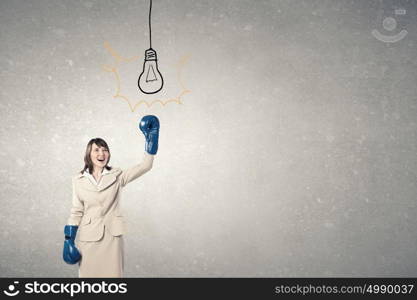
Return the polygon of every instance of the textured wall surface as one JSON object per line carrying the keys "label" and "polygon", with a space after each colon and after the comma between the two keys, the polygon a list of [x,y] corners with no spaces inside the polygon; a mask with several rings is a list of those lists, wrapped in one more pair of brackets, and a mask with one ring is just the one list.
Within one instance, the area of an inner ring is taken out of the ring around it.
{"label": "textured wall surface", "polygon": [[[109,48],[133,61],[118,64],[121,87],[133,102],[141,98],[151,101],[157,97],[140,95],[136,85],[148,39],[148,1],[47,1],[0,0],[0,193],[2,208],[0,212],[0,276],[77,277],[77,266],[66,265],[62,259],[63,229],[71,207],[71,176],[83,168],[83,152],[89,139],[102,136],[109,144],[112,156],[111,165],[126,168],[140,161],[144,151],[144,138],[137,128],[138,120],[146,114],[156,114],[161,121],[160,148],[151,171],[124,189],[122,207],[128,221],[129,233],[125,236],[126,256],[125,275],[129,277],[188,276],[222,277],[295,276],[417,276],[417,229],[416,206],[417,184],[417,5],[415,1],[300,1],[287,0],[265,1],[236,0],[232,1],[154,1],[152,19],[152,46],[158,52],[160,70],[165,75],[166,87],[158,96],[162,99],[176,98],[179,90],[178,75],[189,92],[181,97],[181,103],[140,105],[132,112],[126,100],[116,96],[117,86],[115,74],[104,70],[113,64],[116,56]],[[187,59],[179,71],[179,62]]]}

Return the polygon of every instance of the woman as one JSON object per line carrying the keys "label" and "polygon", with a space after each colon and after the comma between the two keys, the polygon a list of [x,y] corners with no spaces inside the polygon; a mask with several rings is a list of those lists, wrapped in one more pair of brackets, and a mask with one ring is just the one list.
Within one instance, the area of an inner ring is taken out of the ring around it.
{"label": "woman", "polygon": [[[113,168],[108,165],[110,158],[109,148],[106,142],[99,138],[93,139],[88,143],[84,159],[85,165],[82,171],[73,178],[73,193],[71,213],[67,223],[64,229],[65,237],[63,256],[65,262],[72,264],[79,262],[79,277],[122,277],[124,266],[124,246],[123,235],[126,231],[124,218],[120,208],[120,198],[121,190],[125,185],[147,172],[152,168],[154,156],[158,151],[159,123],[157,117],[149,115],[142,118],[139,127],[145,136],[145,155],[141,163],[128,169],[124,170]],[[78,235],[77,248],[74,243]]]}

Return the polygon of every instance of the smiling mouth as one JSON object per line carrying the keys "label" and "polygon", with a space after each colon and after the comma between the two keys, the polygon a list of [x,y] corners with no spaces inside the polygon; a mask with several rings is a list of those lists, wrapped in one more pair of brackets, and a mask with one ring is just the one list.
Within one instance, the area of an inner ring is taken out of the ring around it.
{"label": "smiling mouth", "polygon": [[97,159],[98,161],[102,162],[106,161],[103,159]]}

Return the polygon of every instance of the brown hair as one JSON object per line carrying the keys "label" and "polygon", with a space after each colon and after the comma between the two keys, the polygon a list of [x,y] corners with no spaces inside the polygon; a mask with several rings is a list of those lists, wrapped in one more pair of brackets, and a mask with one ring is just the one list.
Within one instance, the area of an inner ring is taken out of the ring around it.
{"label": "brown hair", "polygon": [[94,138],[89,141],[87,145],[85,154],[84,158],[84,162],[85,164],[83,170],[80,171],[81,175],[87,168],[90,173],[92,173],[93,172],[94,166],[90,156],[93,144],[96,144],[97,146],[106,148],[109,152],[109,158],[105,167],[107,170],[111,170],[113,168],[107,165],[110,160],[110,156],[111,157],[109,148],[107,144],[103,139],[99,138]]}

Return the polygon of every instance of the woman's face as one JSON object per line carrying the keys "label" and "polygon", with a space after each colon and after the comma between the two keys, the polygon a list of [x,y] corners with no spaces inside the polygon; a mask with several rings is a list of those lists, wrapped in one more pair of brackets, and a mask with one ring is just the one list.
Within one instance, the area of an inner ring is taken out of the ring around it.
{"label": "woman's face", "polygon": [[95,143],[93,143],[90,155],[91,161],[93,162],[94,168],[95,169],[101,169],[105,167],[107,165],[109,157],[109,151],[104,147],[97,146]]}

